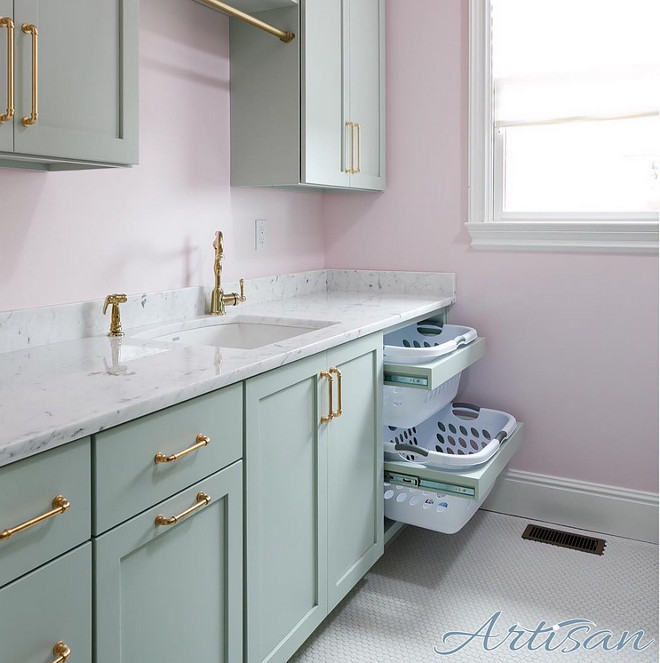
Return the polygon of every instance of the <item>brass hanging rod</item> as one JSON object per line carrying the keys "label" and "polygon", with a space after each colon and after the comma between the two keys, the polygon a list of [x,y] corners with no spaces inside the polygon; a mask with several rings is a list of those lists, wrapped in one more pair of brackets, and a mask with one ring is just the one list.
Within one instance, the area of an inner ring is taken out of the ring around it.
{"label": "brass hanging rod", "polygon": [[197,0],[199,2],[228,15],[233,18],[237,18],[271,34],[279,38],[282,42],[287,43],[291,42],[295,37],[295,33],[281,30],[273,26],[227,4],[218,0]]}

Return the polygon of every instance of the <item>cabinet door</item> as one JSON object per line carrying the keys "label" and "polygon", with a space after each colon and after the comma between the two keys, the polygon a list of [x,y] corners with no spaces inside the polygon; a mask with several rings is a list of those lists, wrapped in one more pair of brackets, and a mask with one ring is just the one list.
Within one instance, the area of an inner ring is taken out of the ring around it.
{"label": "cabinet door", "polygon": [[328,425],[328,610],[332,609],[362,577],[383,552],[384,521],[383,516],[382,375],[382,336],[378,334],[343,345],[328,352],[328,364],[341,372],[342,413]]}
{"label": "cabinet door", "polygon": [[302,157],[301,172],[302,182],[322,186],[349,187],[349,181],[346,144],[345,114],[343,89],[343,56],[342,3],[335,0],[317,0],[301,4],[304,41],[302,47],[303,57],[302,88]]}
{"label": "cabinet door", "polygon": [[[96,663],[171,663],[182,661],[234,663],[242,658],[242,462],[237,462],[101,536],[94,541],[96,565],[95,588],[95,637]],[[196,498],[201,491],[212,500],[174,524],[155,526],[158,514],[170,518],[200,503]]]}
{"label": "cabinet door", "polygon": [[[111,163],[137,163],[138,9],[137,0],[20,0],[16,4],[16,77],[17,91],[14,148],[15,153]],[[31,116],[33,101],[33,61],[32,46],[35,36],[22,32],[22,24],[36,25],[38,32],[38,73],[37,77],[38,101],[38,120],[28,128],[22,125],[21,118]]]}
{"label": "cabinet door", "polygon": [[385,153],[384,98],[385,78],[384,27],[384,0],[344,0],[344,10],[348,12],[348,19],[345,23],[345,29],[348,33],[348,48],[346,80],[345,84],[348,92],[348,119],[359,125],[359,133],[356,128],[356,150],[360,155],[356,160],[356,169],[359,161],[359,173],[351,175],[351,188],[383,190],[385,186]]}
{"label": "cabinet door", "polygon": [[[10,29],[8,25],[0,26],[0,115],[7,114],[9,103],[8,77],[10,69],[10,57],[8,51]],[[13,151],[13,121],[10,120],[0,123],[0,151]],[[5,18],[13,21],[13,0],[0,0],[0,18]]]}
{"label": "cabinet door", "polygon": [[61,641],[71,649],[71,663],[91,663],[92,656],[91,633],[92,598],[91,581],[92,572],[91,557],[91,544],[87,543],[73,551],[47,564],[0,589],[0,661],[8,663],[43,663],[54,660],[59,656],[53,652],[54,646]]}
{"label": "cabinet door", "polygon": [[326,538],[327,460],[326,456],[327,424],[320,423],[320,416],[328,409],[327,380],[318,378],[325,365],[325,352],[256,377],[246,382],[246,547],[247,663],[284,663],[321,622],[327,613],[327,542]]}

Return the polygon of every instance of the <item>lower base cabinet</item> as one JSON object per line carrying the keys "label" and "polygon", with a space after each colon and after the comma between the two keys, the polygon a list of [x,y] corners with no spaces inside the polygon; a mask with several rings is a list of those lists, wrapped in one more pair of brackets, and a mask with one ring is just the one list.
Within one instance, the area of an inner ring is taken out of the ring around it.
{"label": "lower base cabinet", "polygon": [[[374,334],[250,379],[246,383],[245,397],[246,529],[246,663],[284,663],[383,553],[382,446],[381,408],[382,392],[382,335]],[[331,410],[336,415],[327,420]]]}
{"label": "lower base cabinet", "polygon": [[91,631],[92,627],[92,585],[91,543],[87,543],[31,572],[0,589],[0,662],[5,663],[46,663],[57,659],[65,647],[71,650],[70,663],[92,663]]}
{"label": "lower base cabinet", "polygon": [[243,519],[242,462],[238,461],[104,534],[94,541],[96,570],[95,581],[96,612],[95,625],[96,663],[130,663],[194,661],[200,663],[236,663],[242,660],[243,644],[242,597],[243,591]]}

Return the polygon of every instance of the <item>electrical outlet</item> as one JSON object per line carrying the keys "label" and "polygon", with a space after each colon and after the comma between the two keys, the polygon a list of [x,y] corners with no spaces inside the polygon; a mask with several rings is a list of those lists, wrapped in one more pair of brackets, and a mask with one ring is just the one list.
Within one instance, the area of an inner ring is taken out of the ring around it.
{"label": "electrical outlet", "polygon": [[266,241],[267,219],[255,219],[255,247],[256,251],[263,251],[266,247]]}

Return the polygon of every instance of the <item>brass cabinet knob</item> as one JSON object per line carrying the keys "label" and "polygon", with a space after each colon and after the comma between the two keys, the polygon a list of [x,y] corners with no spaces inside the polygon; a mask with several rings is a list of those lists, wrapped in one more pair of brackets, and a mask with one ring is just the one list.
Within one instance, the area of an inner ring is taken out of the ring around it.
{"label": "brass cabinet knob", "polygon": [[110,294],[105,299],[103,309],[103,314],[106,314],[108,306],[112,305],[111,316],[111,321],[110,330],[107,336],[114,337],[119,337],[124,335],[121,326],[119,305],[127,302],[127,298],[126,294]]}

